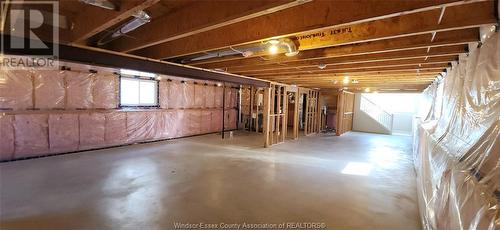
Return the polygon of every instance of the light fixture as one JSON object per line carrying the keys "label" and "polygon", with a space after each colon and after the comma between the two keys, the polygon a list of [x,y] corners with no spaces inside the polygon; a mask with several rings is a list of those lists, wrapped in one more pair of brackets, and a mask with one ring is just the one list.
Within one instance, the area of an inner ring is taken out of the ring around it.
{"label": "light fixture", "polygon": [[328,66],[325,64],[319,64],[318,67],[320,69],[324,69]]}
{"label": "light fixture", "polygon": [[348,84],[349,82],[349,77],[347,76],[345,76],[343,80],[344,85],[345,84]]}
{"label": "light fixture", "polygon": [[245,57],[249,57],[253,55],[254,53],[251,51],[244,51],[243,53],[242,51],[242,56]]}
{"label": "light fixture", "polygon": [[364,92],[365,91],[366,92],[370,92],[370,88],[365,88]]}
{"label": "light fixture", "polygon": [[355,79],[354,80],[353,78],[352,83],[355,84],[359,83],[359,81]]}
{"label": "light fixture", "polygon": [[271,44],[268,49],[269,53],[273,55],[278,53],[278,46],[274,44]]}
{"label": "light fixture", "polygon": [[221,83],[217,83],[217,86],[220,87],[223,85]]}
{"label": "light fixture", "polygon": [[279,43],[279,41],[274,39],[273,40],[269,40],[268,43],[272,45],[278,45]]}
{"label": "light fixture", "polygon": [[120,69],[120,74],[124,75],[135,76],[147,77],[154,78],[156,77],[156,74],[152,73],[138,71],[125,69]]}

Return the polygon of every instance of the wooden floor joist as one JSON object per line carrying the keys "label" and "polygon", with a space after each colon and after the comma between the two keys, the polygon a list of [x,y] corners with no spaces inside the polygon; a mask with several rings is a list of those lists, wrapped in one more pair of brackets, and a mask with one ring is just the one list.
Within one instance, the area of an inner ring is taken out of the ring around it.
{"label": "wooden floor joist", "polygon": [[396,51],[361,55],[346,56],[309,60],[291,62],[281,63],[277,63],[261,65],[251,65],[227,68],[227,72],[243,73],[255,71],[259,72],[263,71],[293,68],[316,67],[316,68],[320,65],[326,65],[326,68],[337,65],[344,64],[352,64],[372,62],[383,61],[388,61],[408,59],[416,58],[435,57],[452,55],[456,55],[467,52],[467,45],[453,45],[449,46],[435,47],[428,50],[428,48],[421,48],[409,50]]}
{"label": "wooden floor joist", "polygon": [[247,59],[241,55],[218,58],[209,59],[201,61],[196,61],[188,64],[206,68],[223,68],[245,66],[260,65],[320,59],[334,57],[357,55],[363,55],[384,52],[408,50],[423,48],[465,44],[479,41],[479,28],[470,28],[468,29],[455,30],[436,33],[433,41],[432,39],[432,33],[423,34],[391,39],[387,39],[369,42],[360,43],[352,45],[348,45],[301,51],[298,55],[290,57],[283,55],[270,55],[267,51],[260,53],[256,53]]}
{"label": "wooden floor joist", "polygon": [[[382,39],[393,38],[443,31],[477,27],[483,25],[496,23],[494,1],[480,1],[461,5],[447,7],[447,12],[439,25],[437,22],[441,13],[441,9],[430,10],[401,15],[396,17],[388,17],[380,20],[363,22],[346,26],[327,28],[315,31],[303,30],[305,32],[292,34],[275,30],[283,27],[283,25],[275,27],[265,23],[243,26],[239,22],[227,27],[234,27],[239,31],[243,28],[247,31],[253,31],[248,27],[258,27],[260,39],[250,39],[250,41],[272,38],[263,35],[264,27],[270,27],[272,34],[295,35],[299,38],[300,50],[314,49],[345,44],[351,44],[366,41],[373,41]],[[228,28],[219,28],[182,39],[161,44],[137,51],[138,55],[157,59],[170,58],[218,49],[227,47],[227,44],[238,45],[238,41],[247,40],[249,36],[255,36],[254,33],[239,33]],[[341,8],[332,1],[318,1],[290,9],[291,10],[302,10],[306,7],[316,4],[323,4],[321,11],[325,8],[329,9],[333,7],[338,8],[336,12]],[[296,26],[311,22],[299,16],[301,22],[292,20],[293,16],[297,19],[297,15],[287,15],[286,25],[292,25],[294,32],[302,31]],[[270,15],[267,19],[284,12],[290,12],[285,10]],[[413,3],[423,4],[423,1],[409,1]],[[325,34],[325,36],[312,36],[317,33]],[[340,1],[345,4],[350,4],[351,1]],[[385,6],[398,5],[394,4],[379,4]],[[294,14],[303,15],[303,12],[294,12]],[[317,15],[318,12],[311,12],[311,15]],[[241,23],[247,23],[253,20],[249,20]],[[357,9],[358,12],[364,9]]]}

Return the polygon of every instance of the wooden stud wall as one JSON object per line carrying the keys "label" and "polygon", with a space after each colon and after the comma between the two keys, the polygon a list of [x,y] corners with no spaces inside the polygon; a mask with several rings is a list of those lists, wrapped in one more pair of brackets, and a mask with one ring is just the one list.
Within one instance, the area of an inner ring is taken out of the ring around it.
{"label": "wooden stud wall", "polygon": [[265,148],[275,144],[283,143],[286,137],[287,127],[287,109],[288,99],[286,91],[286,86],[279,84],[272,84],[270,88],[264,88],[264,128]]}
{"label": "wooden stud wall", "polygon": [[311,90],[307,90],[306,95],[306,99],[305,124],[304,131],[305,135],[309,135],[320,132],[319,131],[319,118],[319,102],[318,104],[319,98],[319,91]]}
{"label": "wooden stud wall", "polygon": [[337,126],[336,135],[339,136],[347,132],[352,130],[353,117],[354,109],[354,93],[345,91],[341,92],[343,93],[339,93],[338,97],[337,106]]}

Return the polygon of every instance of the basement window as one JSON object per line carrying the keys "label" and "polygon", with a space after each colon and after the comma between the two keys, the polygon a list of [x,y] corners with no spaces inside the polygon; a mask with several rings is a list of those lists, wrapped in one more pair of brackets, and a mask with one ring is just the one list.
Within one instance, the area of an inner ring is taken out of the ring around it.
{"label": "basement window", "polygon": [[144,78],[129,76],[123,76],[123,74],[120,78],[120,106],[127,107],[158,107],[158,81],[153,78]]}

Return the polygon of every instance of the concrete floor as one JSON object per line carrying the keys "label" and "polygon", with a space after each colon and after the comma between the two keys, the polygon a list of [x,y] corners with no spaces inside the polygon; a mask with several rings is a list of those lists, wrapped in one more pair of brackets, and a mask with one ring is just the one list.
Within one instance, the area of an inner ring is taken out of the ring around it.
{"label": "concrete floor", "polygon": [[221,140],[219,135],[211,135],[44,158],[4,163],[0,163],[0,229],[174,229],[174,222],[189,223],[248,223],[317,222],[326,224],[327,229],[420,229],[416,198],[415,176],[412,163],[410,137],[351,132],[341,137],[323,134],[315,137],[306,137],[266,149],[261,148],[261,138],[255,134],[237,133],[232,140]]}

